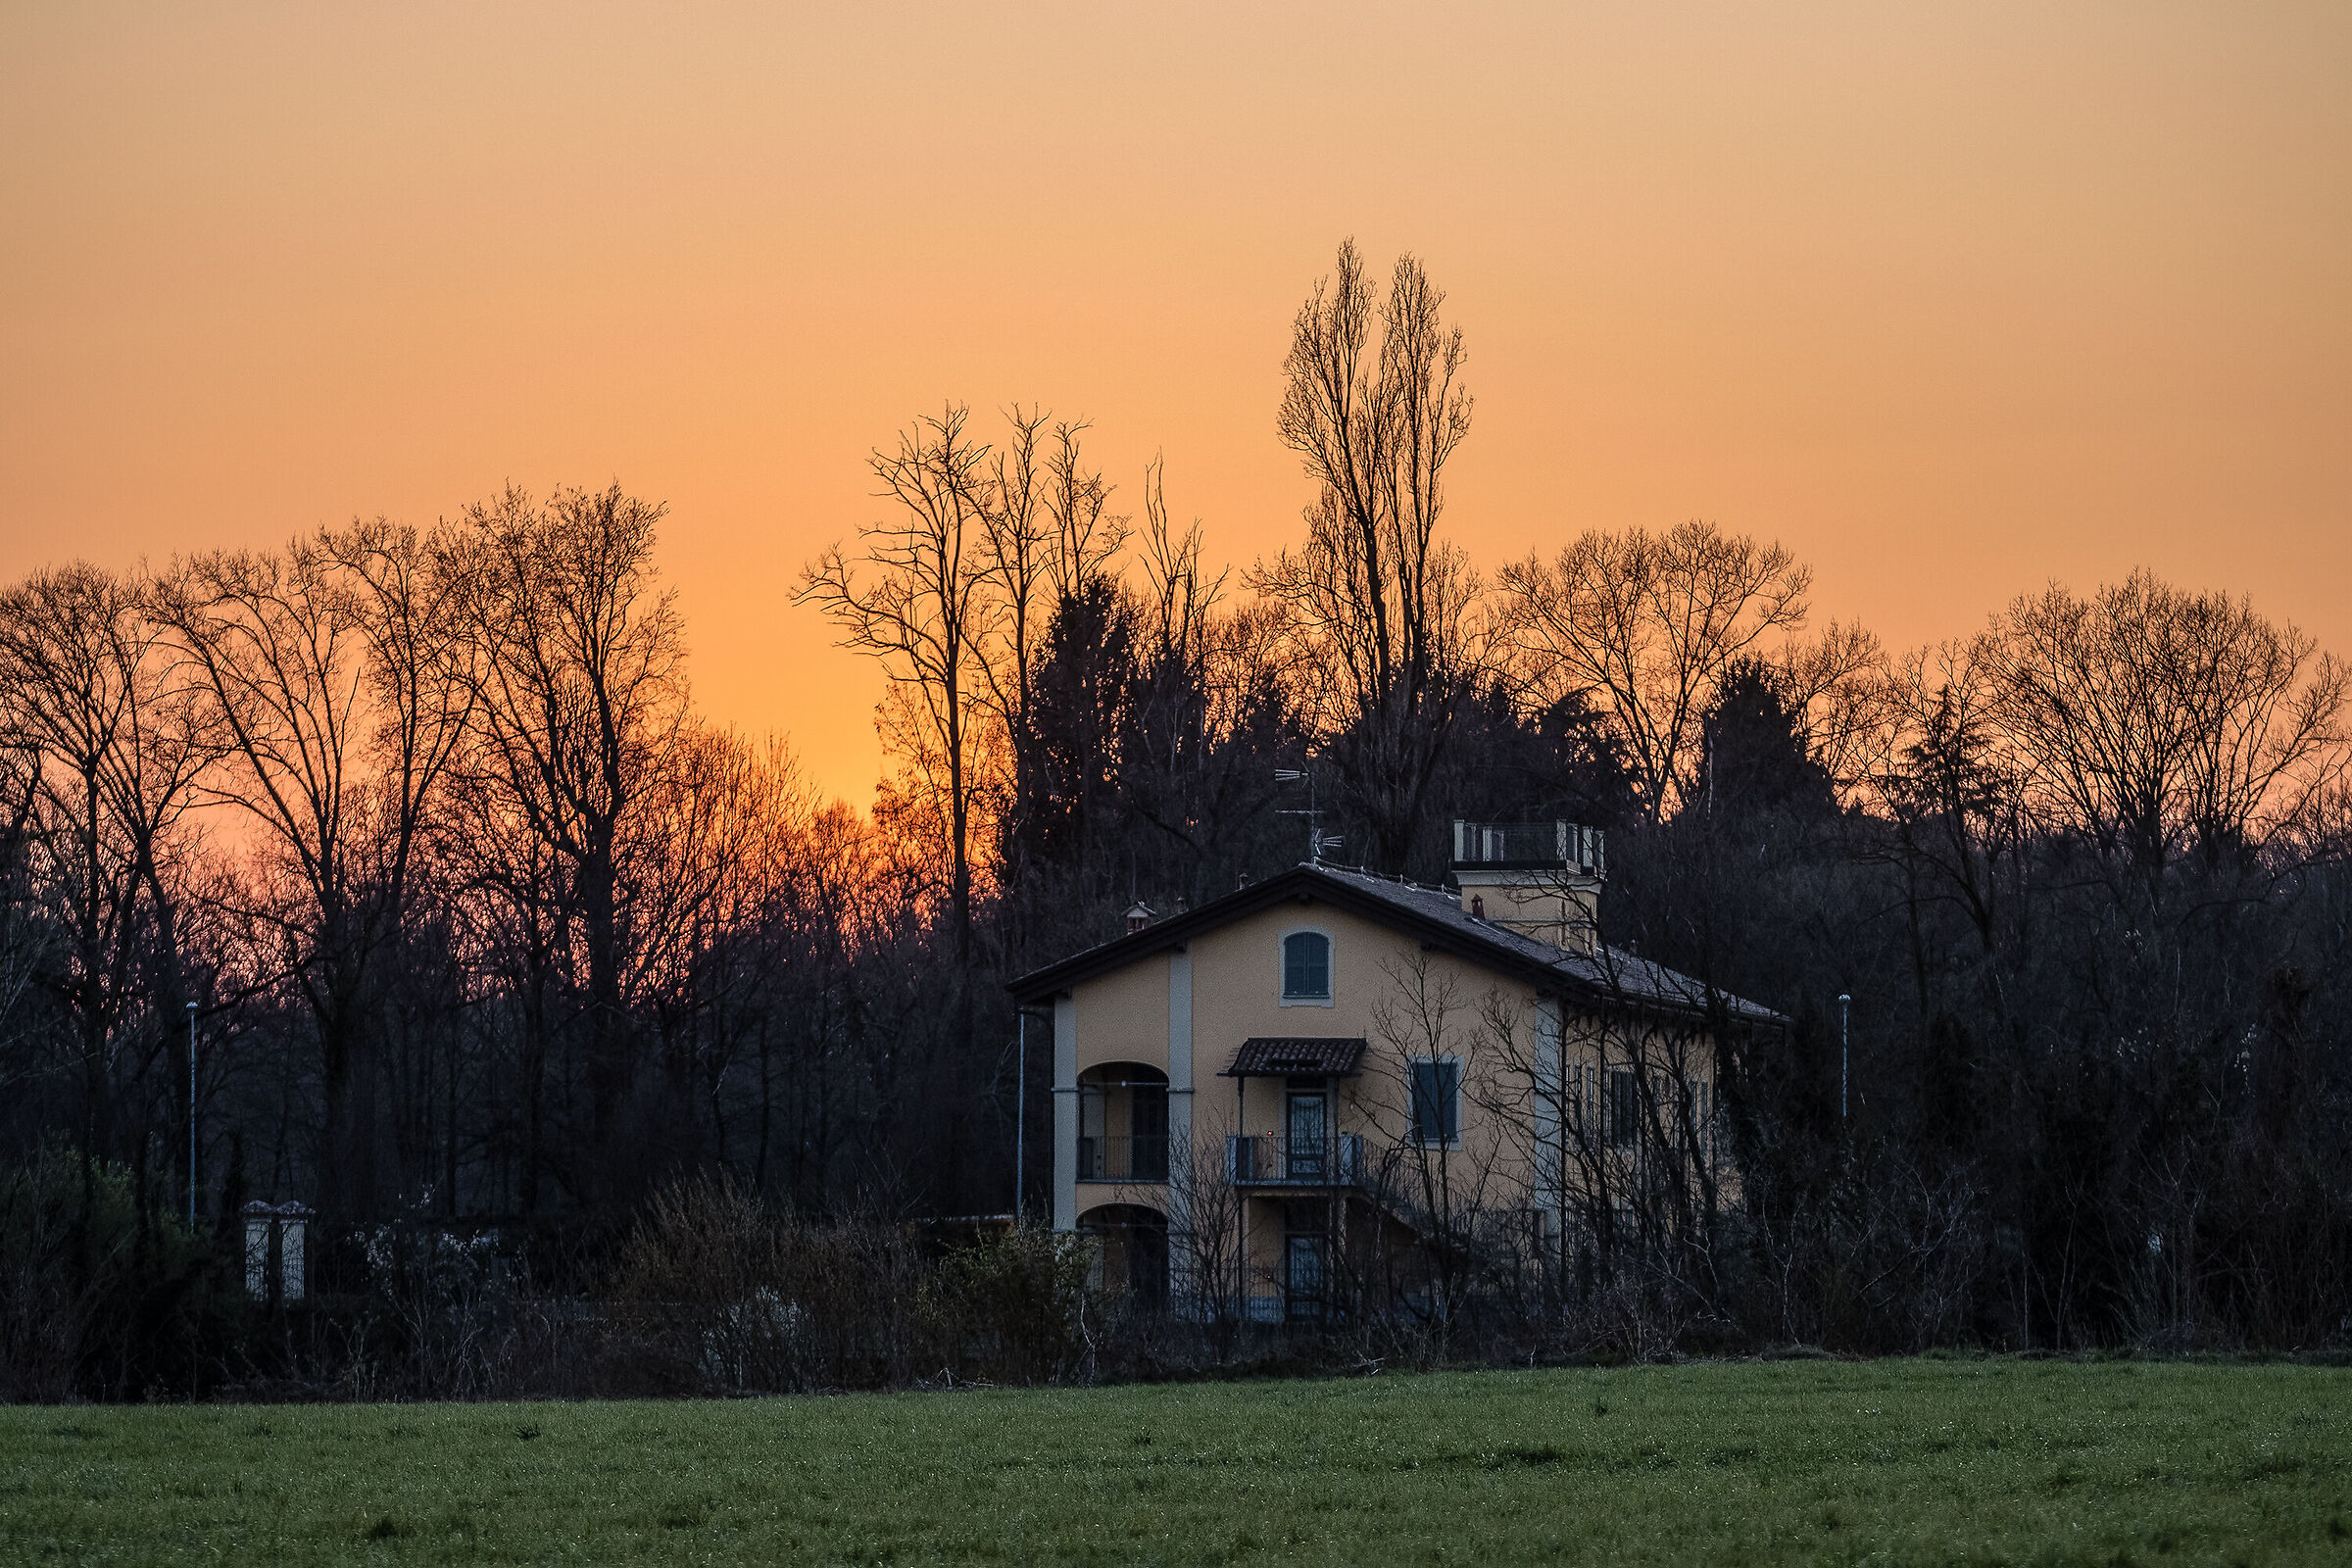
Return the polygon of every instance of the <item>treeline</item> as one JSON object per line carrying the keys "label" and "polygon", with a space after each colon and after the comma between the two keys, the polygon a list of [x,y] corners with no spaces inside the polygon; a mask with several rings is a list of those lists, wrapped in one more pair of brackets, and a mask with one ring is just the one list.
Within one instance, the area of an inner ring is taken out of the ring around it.
{"label": "treeline", "polygon": [[[1086,456],[1084,423],[1018,407],[989,420],[951,406],[873,457],[880,520],[809,564],[798,598],[878,664],[892,771],[869,815],[819,801],[782,745],[712,727],[691,705],[681,622],[653,566],[661,507],[613,489],[495,496],[433,527],[354,522],[262,553],[207,553],[133,572],[47,567],[0,594],[0,1036],[12,1314],[97,1293],[117,1251],[152,1260],[149,1294],[193,1290],[185,1224],[226,1236],[247,1198],[309,1201],[329,1237],[494,1220],[610,1263],[649,1196],[716,1173],[798,1223],[1043,1211],[1050,1098],[1042,1050],[1023,1059],[1004,979],[1115,933],[1130,903],[1179,909],[1303,857],[1311,803],[1341,860],[1438,881],[1451,819],[1573,819],[1611,830],[1604,936],[1789,1015],[1789,1029],[1718,1063],[1743,1176],[1707,1254],[1601,1258],[1665,1319],[1847,1347],[2315,1344],[2352,1332],[2344,671],[2306,637],[2236,599],[2132,574],[2093,592],[2029,592],[1958,643],[1895,656],[1856,624],[1814,625],[1808,569],[1785,551],[1703,523],[1589,534],[1486,574],[1446,537],[1446,471],[1472,421],[1462,335],[1410,257],[1382,285],[1348,246],[1297,317],[1277,428],[1309,481],[1298,541],[1234,573],[1205,567],[1201,525],[1173,523],[1156,463],[1130,505]],[[357,1242],[318,1264],[367,1274]]]}
{"label": "treeline", "polygon": [[[916,985],[928,933],[906,850],[839,808],[819,808],[782,748],[712,729],[690,711],[678,616],[650,566],[659,509],[613,491],[502,496],[434,530],[374,523],[323,530],[277,553],[202,555],[139,576],[77,565],[43,571],[0,596],[0,668],[9,737],[5,997],[12,1145],[57,1140],[128,1171],[143,1210],[185,1210],[192,1037],[200,1211],[254,1196],[303,1199],[339,1223],[395,1214],[625,1210],[662,1172],[738,1162],[759,1185],[822,1203],[890,1116],[917,1143],[957,1123],[928,1098],[883,1094],[866,1074],[928,1050]],[[968,1095],[957,1060],[924,1063]]]}

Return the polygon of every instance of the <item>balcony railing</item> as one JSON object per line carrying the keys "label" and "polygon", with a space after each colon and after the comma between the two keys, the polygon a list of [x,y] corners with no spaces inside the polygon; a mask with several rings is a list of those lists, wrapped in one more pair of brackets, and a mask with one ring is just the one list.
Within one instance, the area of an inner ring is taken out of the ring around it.
{"label": "balcony railing", "polygon": [[1163,1135],[1079,1137],[1077,1181],[1164,1183],[1168,1177],[1168,1139]]}
{"label": "balcony railing", "polygon": [[1226,1174],[1232,1185],[1267,1187],[1328,1187],[1359,1185],[1362,1175],[1361,1135],[1341,1134],[1310,1140],[1295,1140],[1277,1134],[1228,1135],[1226,1151]]}

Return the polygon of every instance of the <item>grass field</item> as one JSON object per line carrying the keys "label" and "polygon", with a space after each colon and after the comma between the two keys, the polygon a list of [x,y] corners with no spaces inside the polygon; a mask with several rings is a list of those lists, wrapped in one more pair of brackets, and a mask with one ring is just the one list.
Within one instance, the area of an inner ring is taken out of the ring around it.
{"label": "grass field", "polygon": [[2287,1365],[1917,1361],[1755,1363],[1071,1391],[991,1392],[680,1403],[369,1406],[22,1408],[0,1410],[0,1562],[1233,1562],[1256,1559],[1365,1564],[1544,1562],[2352,1563],[2352,1371]]}

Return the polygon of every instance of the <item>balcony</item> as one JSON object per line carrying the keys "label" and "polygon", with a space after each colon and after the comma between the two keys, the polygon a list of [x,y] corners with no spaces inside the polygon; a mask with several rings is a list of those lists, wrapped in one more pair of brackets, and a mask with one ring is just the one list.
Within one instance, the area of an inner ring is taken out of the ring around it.
{"label": "balcony", "polygon": [[1082,1182],[1138,1183],[1164,1183],[1168,1178],[1168,1138],[1162,1135],[1081,1136],[1078,1141],[1077,1180]]}
{"label": "balcony", "polygon": [[1228,1135],[1226,1146],[1226,1175],[1233,1186],[1264,1188],[1329,1188],[1360,1185],[1362,1178],[1362,1140],[1359,1134],[1343,1134],[1310,1140],[1295,1140],[1275,1134]]}

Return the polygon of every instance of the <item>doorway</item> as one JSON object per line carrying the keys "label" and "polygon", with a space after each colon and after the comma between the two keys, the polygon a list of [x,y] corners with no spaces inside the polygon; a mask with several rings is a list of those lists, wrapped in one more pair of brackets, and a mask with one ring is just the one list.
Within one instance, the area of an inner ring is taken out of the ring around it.
{"label": "doorway", "polygon": [[1329,1089],[1326,1079],[1292,1079],[1288,1089],[1285,1123],[1286,1174],[1289,1180],[1323,1181],[1331,1152]]}

